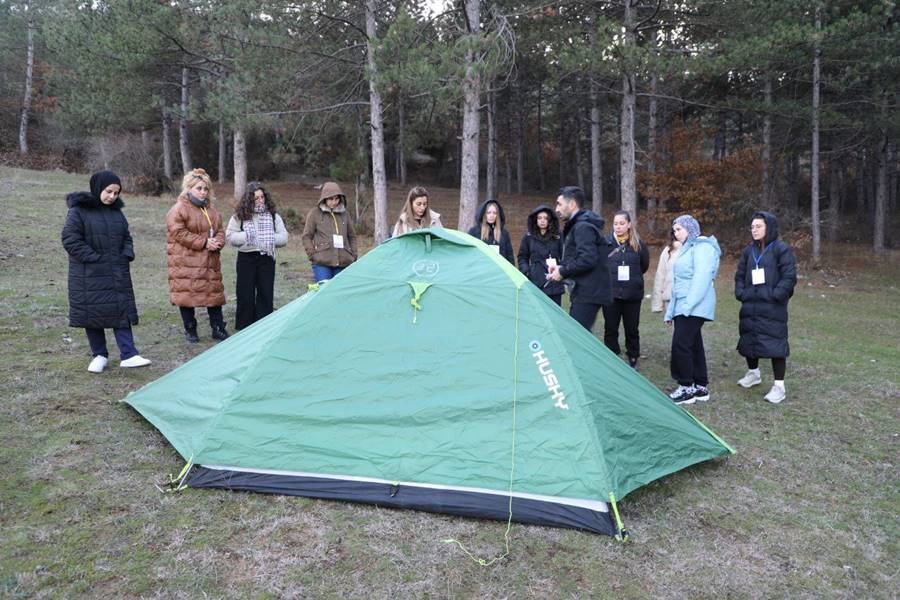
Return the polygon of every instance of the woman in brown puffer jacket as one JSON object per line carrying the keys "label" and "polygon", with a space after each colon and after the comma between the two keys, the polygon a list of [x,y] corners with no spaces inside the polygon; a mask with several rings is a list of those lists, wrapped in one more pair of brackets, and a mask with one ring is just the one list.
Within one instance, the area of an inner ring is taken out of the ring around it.
{"label": "woman in brown puffer jacket", "polygon": [[347,208],[346,197],[337,183],[327,182],[322,187],[318,206],[310,211],[306,218],[302,239],[305,251],[311,263],[316,282],[331,279],[356,260],[358,255],[355,234]]}
{"label": "woman in brown puffer jacket", "polygon": [[167,234],[168,276],[171,303],[179,307],[185,330],[185,337],[190,344],[198,342],[195,307],[207,307],[213,339],[222,340],[228,338],[222,308],[226,301],[220,265],[220,251],[226,241],[220,213],[211,205],[214,199],[210,176],[202,169],[194,169],[184,176],[180,195],[166,216]]}

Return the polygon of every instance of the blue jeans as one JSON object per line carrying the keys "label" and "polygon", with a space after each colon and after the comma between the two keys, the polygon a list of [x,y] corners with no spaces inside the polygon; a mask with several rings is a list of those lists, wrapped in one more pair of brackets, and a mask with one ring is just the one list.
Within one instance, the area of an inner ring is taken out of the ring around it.
{"label": "blue jeans", "polygon": [[[139,354],[135,346],[131,327],[124,328],[114,328],[113,331],[116,342],[120,352],[121,360],[126,360]],[[92,356],[102,356],[108,358],[108,352],[106,342],[106,338],[104,329],[84,328],[91,348]]]}
{"label": "blue jeans", "polygon": [[345,269],[343,267],[331,267],[317,264],[313,264],[312,269],[316,283],[333,278]]}

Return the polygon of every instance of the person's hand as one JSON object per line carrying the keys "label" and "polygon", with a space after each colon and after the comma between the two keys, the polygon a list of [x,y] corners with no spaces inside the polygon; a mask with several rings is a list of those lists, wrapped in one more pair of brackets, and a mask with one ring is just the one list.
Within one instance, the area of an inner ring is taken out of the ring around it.
{"label": "person's hand", "polygon": [[211,251],[217,251],[222,248],[223,244],[219,239],[215,238],[207,238],[207,249]]}
{"label": "person's hand", "polygon": [[560,273],[559,265],[555,265],[548,268],[548,272],[547,277],[550,280],[558,282],[563,279]]}
{"label": "person's hand", "polygon": [[673,321],[671,320],[667,320],[669,321],[665,321],[666,326],[670,328],[672,328],[673,324]]}

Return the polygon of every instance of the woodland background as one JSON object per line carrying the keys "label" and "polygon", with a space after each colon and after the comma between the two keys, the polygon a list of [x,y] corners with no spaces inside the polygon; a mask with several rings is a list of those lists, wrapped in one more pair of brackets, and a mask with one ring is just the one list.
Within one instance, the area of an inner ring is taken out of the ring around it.
{"label": "woodland background", "polygon": [[129,191],[154,194],[176,188],[181,172],[200,165],[233,187],[219,188],[219,196],[241,196],[247,180],[318,181],[331,177],[349,185],[356,219],[380,242],[387,236],[404,196],[388,199],[388,182],[459,187],[459,228],[467,228],[482,199],[533,193],[551,201],[560,185],[577,184],[589,191],[595,211],[621,207],[638,213],[642,230],[663,237],[673,213],[690,212],[716,227],[743,226],[758,207],[774,210],[818,263],[823,242],[857,241],[879,253],[892,245],[898,186],[897,115],[900,48],[897,5],[889,0],[618,0],[614,1],[418,0],[299,1],[281,0],[108,0],[89,3],[47,0],[0,0],[0,148],[3,164],[85,172],[106,166],[125,176]]}

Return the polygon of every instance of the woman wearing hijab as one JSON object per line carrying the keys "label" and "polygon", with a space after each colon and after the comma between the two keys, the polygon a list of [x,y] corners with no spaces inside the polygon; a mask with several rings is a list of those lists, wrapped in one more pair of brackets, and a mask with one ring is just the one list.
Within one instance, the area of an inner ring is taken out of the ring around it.
{"label": "woman wearing hijab", "polygon": [[714,320],[716,301],[714,282],[718,269],[721,252],[715,237],[701,236],[699,222],[688,214],[674,219],[672,228],[675,238],[683,245],[673,267],[673,281],[672,296],[664,320],[669,325],[674,327],[671,350],[670,372],[679,385],[669,396],[678,405],[710,400],[706,358],[701,329],[705,322]]}
{"label": "woman wearing hijab", "polygon": [[244,196],[229,221],[226,231],[226,239],[228,243],[238,248],[236,267],[236,330],[240,330],[274,312],[274,284],[276,265],[276,248],[285,246],[288,241],[288,234],[281,216],[277,214],[275,204],[267,190],[258,182],[251,182]]}
{"label": "woman wearing hijab", "polygon": [[204,169],[197,168],[185,174],[182,183],[182,190],[166,217],[167,239],[168,274],[171,303],[179,308],[184,327],[186,340],[190,343],[199,342],[194,308],[206,307],[212,331],[212,339],[223,340],[229,337],[224,319],[222,306],[226,303],[221,271],[220,251],[226,242],[220,214],[213,205],[214,197],[210,178]]}
{"label": "woman wearing hijab", "polygon": [[66,201],[69,208],[62,234],[62,243],[69,256],[68,287],[70,326],[84,328],[93,356],[87,370],[92,373],[102,373],[109,361],[104,329],[112,329],[120,354],[120,367],[131,368],[149,365],[151,361],[141,356],[135,346],[132,327],[139,322],[130,271],[130,262],[136,258],[127,220],[122,211],[124,204],[120,197],[122,186],[119,177],[111,171],[100,171],[90,177],[90,192],[75,192],[68,195]]}
{"label": "woman wearing hijab", "polygon": [[505,216],[502,207],[498,201],[492,199],[484,202],[477,212],[475,224],[469,229],[468,234],[480,239],[485,243],[492,247],[511,263],[515,264],[510,236],[505,227]]}
{"label": "woman wearing hijab", "polygon": [[784,242],[778,239],[778,223],[774,214],[760,211],[753,215],[750,230],[752,241],[744,250],[738,264],[735,276],[735,297],[741,302],[738,351],[747,361],[748,371],[737,383],[746,389],[762,383],[759,358],[771,358],[775,383],[763,399],[775,404],[780,403],[786,396],[785,386],[786,360],[789,354],[788,333],[788,302],[793,294],[796,281],[796,262],[793,250]]}

